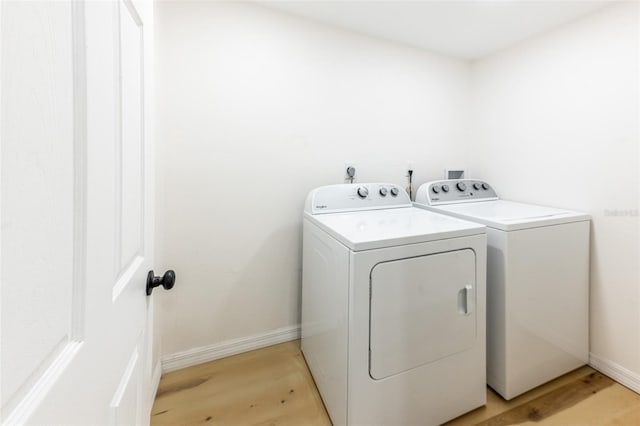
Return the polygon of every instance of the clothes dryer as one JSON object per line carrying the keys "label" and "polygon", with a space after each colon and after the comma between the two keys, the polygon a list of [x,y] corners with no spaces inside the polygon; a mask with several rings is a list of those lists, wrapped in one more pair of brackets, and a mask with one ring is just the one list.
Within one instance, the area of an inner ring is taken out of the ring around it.
{"label": "clothes dryer", "polygon": [[485,281],[486,243],[485,226],[413,207],[407,193],[396,185],[374,183],[326,186],[311,191],[306,202],[303,223],[302,351],[334,425],[438,425],[486,403],[485,353]]}

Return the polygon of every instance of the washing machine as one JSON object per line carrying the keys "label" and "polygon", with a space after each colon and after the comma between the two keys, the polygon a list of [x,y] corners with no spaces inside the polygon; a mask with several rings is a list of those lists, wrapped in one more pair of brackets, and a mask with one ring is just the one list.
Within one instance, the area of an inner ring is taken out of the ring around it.
{"label": "washing machine", "polygon": [[301,348],[326,408],[334,425],[438,425],[486,403],[485,340],[485,285],[486,239],[485,226],[412,207],[408,194],[397,185],[372,183],[334,185],[317,188],[308,194],[303,219],[303,246]]}
{"label": "washing machine", "polygon": [[510,399],[587,363],[589,351],[589,247],[590,217],[585,213],[502,200],[488,183],[478,180],[446,180],[426,183],[419,187],[414,206],[487,225],[487,376],[488,384],[506,399]]}

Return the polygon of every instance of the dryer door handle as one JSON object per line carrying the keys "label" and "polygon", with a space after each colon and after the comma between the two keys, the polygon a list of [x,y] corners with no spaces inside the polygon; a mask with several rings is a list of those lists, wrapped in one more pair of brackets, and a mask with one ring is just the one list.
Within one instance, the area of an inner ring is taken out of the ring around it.
{"label": "dryer door handle", "polygon": [[472,312],[473,302],[473,288],[471,285],[467,285],[459,291],[459,295],[462,296],[458,298],[459,302],[459,312],[464,315],[468,315]]}

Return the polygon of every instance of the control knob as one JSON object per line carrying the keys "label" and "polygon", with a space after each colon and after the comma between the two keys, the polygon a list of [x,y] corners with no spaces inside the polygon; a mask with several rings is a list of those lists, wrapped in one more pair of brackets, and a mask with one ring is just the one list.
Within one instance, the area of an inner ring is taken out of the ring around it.
{"label": "control knob", "polygon": [[383,187],[381,188],[380,188],[379,192],[380,196],[385,197],[386,197],[386,196],[388,192],[387,188]]}
{"label": "control knob", "polygon": [[365,198],[367,197],[369,192],[367,188],[365,187],[359,187],[357,190],[358,197]]}
{"label": "control knob", "polygon": [[398,188],[394,187],[390,190],[392,196],[396,197],[399,193],[399,192]]}
{"label": "control knob", "polygon": [[432,187],[432,191],[436,194],[437,194],[441,191],[440,190],[439,186],[435,185]]}
{"label": "control knob", "polygon": [[488,190],[489,189],[489,185],[485,183],[482,183],[482,187],[484,190]]}
{"label": "control knob", "polygon": [[444,193],[445,191],[445,193],[449,191],[449,186],[445,184],[441,186],[441,188]]}
{"label": "control knob", "polygon": [[480,190],[481,186],[479,183],[475,183],[474,182],[473,187],[475,190]]}
{"label": "control knob", "polygon": [[456,185],[457,189],[460,191],[465,191],[466,189],[466,185],[462,182],[458,182]]}

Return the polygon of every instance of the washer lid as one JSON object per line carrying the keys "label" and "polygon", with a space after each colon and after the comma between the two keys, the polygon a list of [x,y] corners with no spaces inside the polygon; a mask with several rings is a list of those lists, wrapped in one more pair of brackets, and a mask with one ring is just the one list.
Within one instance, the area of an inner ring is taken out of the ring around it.
{"label": "washer lid", "polygon": [[413,207],[407,207],[379,210],[373,210],[316,215],[305,213],[305,218],[316,224],[353,251],[358,251],[382,248],[424,242],[481,234],[486,232],[486,226]]}
{"label": "washer lid", "polygon": [[429,208],[434,211],[442,211],[460,218],[476,221],[491,227],[505,231],[509,231],[581,221],[586,221],[590,219],[588,214],[541,206],[520,203],[502,200],[445,205]]}

